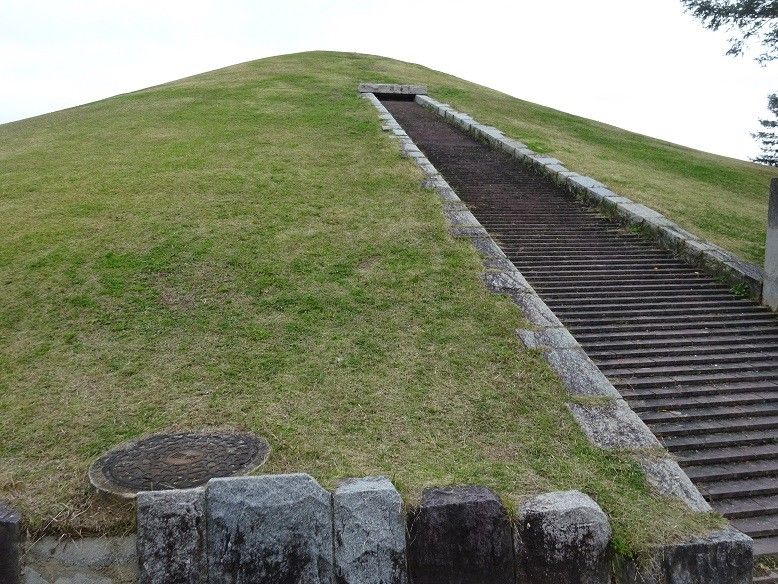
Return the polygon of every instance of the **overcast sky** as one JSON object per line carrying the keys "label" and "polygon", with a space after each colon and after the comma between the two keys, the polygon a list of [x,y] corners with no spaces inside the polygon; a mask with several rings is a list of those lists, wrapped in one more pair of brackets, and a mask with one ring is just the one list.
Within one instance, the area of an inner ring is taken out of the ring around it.
{"label": "overcast sky", "polygon": [[271,2],[243,0],[111,0],[0,0],[0,123],[68,107],[244,61],[280,54],[317,49],[340,50],[378,54],[415,62],[507,92],[521,98],[689,146],[744,159],[757,155],[758,147],[749,135],[766,114],[766,96],[778,90],[778,63],[764,69],[750,59],[725,57],[727,34],[707,31],[681,9],[679,0],[533,0],[456,2],[427,0],[359,1],[275,0]]}

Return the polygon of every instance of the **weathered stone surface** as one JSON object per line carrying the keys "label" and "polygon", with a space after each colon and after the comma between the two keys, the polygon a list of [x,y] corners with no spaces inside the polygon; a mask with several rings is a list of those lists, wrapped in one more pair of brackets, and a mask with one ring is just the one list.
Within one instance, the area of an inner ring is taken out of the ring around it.
{"label": "weathered stone surface", "polygon": [[211,479],[206,490],[206,507],[208,571],[209,581],[221,584],[241,584],[249,582],[259,584],[330,584],[332,577],[332,498],[313,478],[305,474],[290,474],[218,479]]}
{"label": "weathered stone surface", "polygon": [[577,491],[568,491],[540,495],[524,503],[520,508],[517,523],[517,555],[519,559],[520,582],[527,584],[605,584],[609,582],[609,557],[608,553],[611,531],[607,518],[598,505],[589,496]]}
{"label": "weathered stone surface", "polygon": [[533,162],[537,164],[542,166],[553,165],[561,165],[562,163],[558,159],[548,156],[536,154],[531,158]]}
{"label": "weathered stone surface", "polygon": [[544,350],[553,349],[569,349],[580,348],[580,346],[569,331],[565,328],[547,328],[535,331],[520,329],[516,331],[520,339],[527,348]]}
{"label": "weathered stone surface", "polygon": [[501,293],[509,290],[520,291],[524,293],[533,293],[533,290],[528,282],[523,276],[515,267],[511,266],[499,271],[494,270],[486,272],[482,275],[482,279],[487,289],[494,292]]}
{"label": "weathered stone surface", "polygon": [[658,493],[665,496],[676,497],[685,503],[691,510],[699,512],[710,512],[711,508],[686,474],[675,461],[667,457],[655,458],[638,457],[638,461],[645,473],[647,481]]}
{"label": "weathered stone surface", "polygon": [[581,175],[575,175],[568,177],[568,183],[574,190],[583,191],[599,187],[604,187],[604,185],[592,178]]}
{"label": "weathered stone surface", "polygon": [[569,172],[567,168],[560,164],[546,164],[545,167],[547,172],[558,174],[563,173]]}
{"label": "weathered stone surface", "polygon": [[511,526],[506,511],[497,496],[486,487],[449,487],[429,489],[424,492],[420,506],[409,518],[408,566],[411,584],[514,584],[515,580]]}
{"label": "weathered stone surface", "polygon": [[452,237],[466,239],[490,238],[489,234],[482,226],[476,227],[450,226],[448,232]]}
{"label": "weathered stone surface", "polygon": [[465,207],[451,208],[452,207],[444,208],[444,213],[449,222],[452,226],[465,227],[479,227],[481,224],[475,217],[470,210]]}
{"label": "weathered stone surface", "polygon": [[[485,259],[491,259],[500,262],[499,266],[506,266],[505,262],[512,264],[506,257],[504,253],[491,237],[486,236],[472,241],[472,245],[481,256]],[[496,266],[498,264],[492,264],[492,266]]]}
{"label": "weathered stone surface", "polygon": [[389,480],[383,477],[369,477],[346,481],[337,488],[333,496],[335,580],[338,584],[403,584],[407,583],[405,526],[402,498]]}
{"label": "weathered stone surface", "polygon": [[546,358],[551,368],[555,371],[571,394],[579,396],[608,397],[606,398],[617,399],[621,397],[619,393],[581,348],[552,349],[546,352]]}
{"label": "weathered stone surface", "polygon": [[361,93],[386,94],[403,94],[407,95],[418,94],[427,94],[427,87],[424,85],[409,85],[397,84],[375,83],[360,83],[357,90]]}
{"label": "weathered stone surface", "polygon": [[26,547],[24,551],[24,582],[39,584],[61,584],[69,582],[82,582],[86,584],[136,584],[138,580],[138,567],[135,536],[127,537],[106,537],[63,540],[53,537],[45,537]]}
{"label": "weathered stone surface", "polygon": [[592,443],[602,448],[609,449],[630,449],[657,448],[661,445],[645,424],[623,400],[614,400],[612,404],[595,406],[578,404],[568,404],[567,406],[582,429]]}
{"label": "weathered stone surface", "polygon": [[673,228],[678,225],[671,221],[659,213],[641,204],[633,202],[627,199],[626,202],[619,200],[619,210],[621,214],[628,218],[630,222],[639,223],[644,222],[655,227],[668,227]]}
{"label": "weathered stone surface", "polygon": [[0,583],[5,584],[17,584],[20,580],[21,576],[20,553],[20,537],[21,515],[15,510],[0,503]]}
{"label": "weathered stone surface", "polygon": [[205,490],[199,488],[177,490],[146,492],[139,493],[137,499],[137,546],[140,584],[191,584],[206,583],[207,565],[205,551],[205,508],[204,504]]}
{"label": "weathered stone surface", "polygon": [[644,559],[639,561],[631,558],[618,557],[614,563],[616,578],[619,583],[628,584],[749,584],[752,580],[753,560],[752,539],[730,527],[686,542],[658,547]]}
{"label": "weathered stone surface", "polygon": [[78,574],[68,577],[57,578],[52,584],[115,584],[113,580],[109,578],[86,574]]}
{"label": "weathered stone surface", "polygon": [[539,327],[563,327],[562,323],[536,293],[527,293],[518,290],[516,291],[509,291],[509,295],[514,302],[521,310],[525,318],[533,324]]}

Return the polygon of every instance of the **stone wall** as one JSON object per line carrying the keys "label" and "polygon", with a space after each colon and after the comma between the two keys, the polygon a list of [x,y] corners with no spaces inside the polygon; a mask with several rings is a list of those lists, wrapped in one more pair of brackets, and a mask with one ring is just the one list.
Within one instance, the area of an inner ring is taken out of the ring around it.
{"label": "stone wall", "polygon": [[519,503],[517,515],[512,517],[497,494],[482,486],[457,486],[426,489],[418,506],[406,512],[399,494],[387,478],[373,477],[347,480],[331,493],[323,489],[311,476],[302,474],[213,479],[205,488],[138,495],[138,554],[141,584],[273,583],[384,584],[596,584],[623,583],[745,584],[751,577],[751,540],[729,529],[698,539],[656,549],[643,563],[625,557],[614,561],[609,521],[595,501],[579,491],[546,493]]}
{"label": "stone wall", "polygon": [[136,545],[136,539],[133,535],[126,537],[106,537],[77,539],[46,537],[23,547],[23,561],[22,580],[25,584],[135,584],[138,580]]}
{"label": "stone wall", "polygon": [[240,583],[355,584],[745,584],[751,581],[752,555],[750,539],[730,529],[650,550],[642,561],[618,556],[613,551],[609,521],[595,501],[579,491],[545,493],[518,503],[515,515],[510,514],[497,494],[480,486],[453,486],[426,489],[419,504],[408,510],[390,480],[379,476],[347,480],[330,493],[307,474],[291,474],[212,479],[205,488],[139,493],[138,498],[138,536],[65,540],[49,537],[23,546],[21,579],[4,579],[1,584],[236,584]]}

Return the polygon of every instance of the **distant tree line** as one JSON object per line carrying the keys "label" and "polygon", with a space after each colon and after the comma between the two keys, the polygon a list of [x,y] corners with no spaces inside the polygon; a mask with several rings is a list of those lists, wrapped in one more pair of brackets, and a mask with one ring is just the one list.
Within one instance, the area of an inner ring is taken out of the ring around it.
{"label": "distant tree line", "polygon": [[[763,65],[778,58],[778,0],[681,0],[682,5],[707,28],[713,30],[723,29],[732,31],[734,36],[730,40],[731,45],[727,53],[735,56],[742,55],[750,44],[757,43],[761,45],[763,51],[754,59]],[[759,120],[763,129],[752,135],[760,142],[762,153],[753,161],[773,166],[778,166],[778,94],[773,93],[768,98],[768,107],[772,118]]]}

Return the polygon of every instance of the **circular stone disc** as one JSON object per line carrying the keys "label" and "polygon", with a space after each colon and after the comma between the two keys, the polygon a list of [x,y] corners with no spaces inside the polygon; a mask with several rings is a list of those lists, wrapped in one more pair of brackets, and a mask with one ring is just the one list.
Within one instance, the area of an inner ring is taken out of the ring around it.
{"label": "circular stone disc", "polygon": [[135,497],[139,491],[189,488],[204,485],[211,478],[246,474],[265,463],[270,451],[270,445],[262,438],[251,434],[218,431],[214,432],[186,432],[154,435],[127,442],[107,452],[95,461],[89,471],[90,482],[100,491],[129,498]]}

